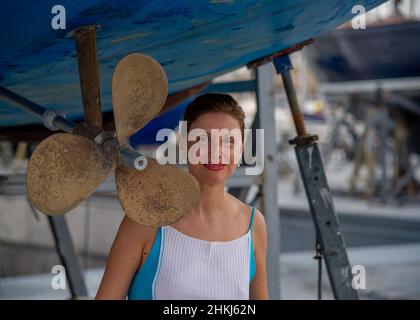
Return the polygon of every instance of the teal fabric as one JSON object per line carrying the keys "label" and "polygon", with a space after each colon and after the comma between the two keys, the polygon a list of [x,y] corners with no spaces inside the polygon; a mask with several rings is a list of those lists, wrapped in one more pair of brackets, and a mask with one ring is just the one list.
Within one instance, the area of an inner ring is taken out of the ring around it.
{"label": "teal fabric", "polygon": [[251,234],[250,240],[251,238],[251,245],[250,264],[250,282],[252,281],[255,276],[256,270],[256,266],[253,241],[252,230],[255,210],[253,206],[252,211],[250,226]]}
{"label": "teal fabric", "polygon": [[135,275],[132,282],[128,292],[128,300],[153,300],[153,283],[156,273],[158,269],[161,246],[162,233],[162,229],[163,228],[159,227],[155,240],[150,253],[143,265],[139,269]]}

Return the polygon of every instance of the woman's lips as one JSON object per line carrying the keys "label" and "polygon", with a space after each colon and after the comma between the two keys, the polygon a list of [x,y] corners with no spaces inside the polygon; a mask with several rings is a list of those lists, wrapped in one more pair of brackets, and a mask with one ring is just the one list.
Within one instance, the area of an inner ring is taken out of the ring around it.
{"label": "woman's lips", "polygon": [[204,164],[204,165],[208,170],[213,171],[220,171],[224,169],[225,165],[223,164]]}

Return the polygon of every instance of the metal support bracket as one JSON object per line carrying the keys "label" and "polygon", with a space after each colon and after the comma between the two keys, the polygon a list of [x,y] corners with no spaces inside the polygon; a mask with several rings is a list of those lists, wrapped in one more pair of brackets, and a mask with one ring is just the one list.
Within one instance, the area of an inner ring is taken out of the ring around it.
{"label": "metal support bracket", "polygon": [[309,205],[311,214],[313,219],[320,244],[320,251],[325,261],[330,282],[335,299],[358,299],[358,293],[352,286],[352,278],[351,267],[346,252],[344,240],[335,211],[331,193],[329,189],[317,143],[313,142],[306,145],[296,145],[295,150],[302,179]]}
{"label": "metal support bracket", "polygon": [[294,144],[298,163],[310,209],[311,214],[313,219],[320,248],[319,252],[325,261],[330,282],[335,299],[359,299],[357,291],[352,286],[352,273],[345,246],[344,240],[333,204],[332,196],[328,186],[320,153],[316,142],[317,136],[311,135],[306,132],[302,114],[300,110],[290,72],[293,67],[288,55],[275,57],[273,62],[277,72],[281,75],[298,136],[289,142]]}

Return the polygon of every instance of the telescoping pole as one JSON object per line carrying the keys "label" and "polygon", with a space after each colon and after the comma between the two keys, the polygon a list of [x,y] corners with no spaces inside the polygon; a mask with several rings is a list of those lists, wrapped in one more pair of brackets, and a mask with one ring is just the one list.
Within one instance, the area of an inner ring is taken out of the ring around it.
{"label": "telescoping pole", "polygon": [[302,178],[312,217],[315,225],[317,238],[317,257],[324,258],[326,265],[328,274],[333,293],[336,299],[359,299],[357,291],[352,286],[352,275],[351,268],[345,247],[344,240],[333,204],[332,196],[328,186],[321,157],[316,140],[317,136],[308,134],[306,131],[302,114],[300,110],[290,71],[293,68],[288,54],[274,58],[274,63],[277,73],[281,74],[297,134],[297,137],[289,142],[294,145],[300,171]]}

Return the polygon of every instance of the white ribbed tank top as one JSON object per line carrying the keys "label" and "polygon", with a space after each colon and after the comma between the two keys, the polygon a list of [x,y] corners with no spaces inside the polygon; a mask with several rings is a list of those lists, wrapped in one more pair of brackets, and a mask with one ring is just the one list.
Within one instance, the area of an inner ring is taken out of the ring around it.
{"label": "white ribbed tank top", "polygon": [[155,286],[155,299],[245,299],[249,299],[250,250],[250,231],[243,236],[234,240],[225,242],[216,242],[197,239],[186,235],[169,226],[163,226],[163,241],[164,245],[162,252],[161,263],[158,268]]}
{"label": "white ribbed tank top", "polygon": [[128,294],[128,299],[183,300],[201,299],[206,300],[248,300],[250,282],[256,270],[252,236],[252,227],[254,215],[253,207],[248,233],[238,238],[230,241],[208,241],[189,236],[168,225],[159,228],[152,250],[144,263],[133,278]]}

